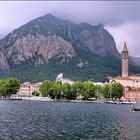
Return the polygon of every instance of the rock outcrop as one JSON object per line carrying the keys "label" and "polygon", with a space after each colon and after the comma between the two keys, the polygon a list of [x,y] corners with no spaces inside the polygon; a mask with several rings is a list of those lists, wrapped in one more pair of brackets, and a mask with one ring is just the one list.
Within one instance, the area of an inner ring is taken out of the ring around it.
{"label": "rock outcrop", "polygon": [[[94,26],[84,23],[77,25],[68,21],[61,20],[57,18],[50,14],[40,17],[33,20],[8,34],[5,38],[0,41],[0,70],[9,70],[11,67],[11,65],[20,64],[30,60],[34,65],[38,65],[43,64],[52,60],[53,59],[59,59],[60,63],[70,62],[69,61],[74,58],[78,58],[79,55],[77,50],[80,49],[92,52],[94,56],[94,54],[104,57],[111,55],[117,58],[120,58],[118,51],[117,51],[115,42],[112,36],[108,32],[108,31],[104,29],[103,24],[101,24]],[[84,66],[84,61],[79,63],[83,64]]]}

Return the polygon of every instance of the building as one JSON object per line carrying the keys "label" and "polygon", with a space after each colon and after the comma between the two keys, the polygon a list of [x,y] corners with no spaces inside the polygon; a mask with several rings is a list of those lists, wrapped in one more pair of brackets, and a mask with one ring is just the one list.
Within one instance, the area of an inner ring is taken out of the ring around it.
{"label": "building", "polygon": [[93,82],[94,85],[103,86],[104,83],[100,82]]}
{"label": "building", "polygon": [[127,77],[128,75],[128,51],[127,46],[125,41],[122,53],[122,77]]}
{"label": "building", "polygon": [[68,78],[64,78],[63,73],[60,73],[58,76],[57,74],[56,81],[58,81],[62,82],[62,84],[66,83],[73,84],[74,82],[74,81]]}
{"label": "building", "polygon": [[139,88],[140,88],[140,76],[132,75],[125,77],[118,76],[111,79],[110,82],[114,82],[112,81],[117,82],[118,82],[122,84],[125,88],[126,90],[130,89],[128,90],[135,90]]}
{"label": "building", "polygon": [[129,90],[131,91],[125,91],[124,94],[124,98],[127,100],[131,101],[134,100],[132,101],[139,99],[140,99],[140,92],[139,91],[135,91]]}
{"label": "building", "polygon": [[37,83],[33,84],[29,82],[24,82],[24,83],[20,85],[20,88],[17,94],[23,96],[31,96],[34,91],[39,92],[39,87],[41,84],[42,83]]}
{"label": "building", "polygon": [[128,100],[128,96],[130,101],[131,99],[129,98],[135,99],[140,98],[140,92],[138,92],[138,90],[140,87],[140,76],[138,75],[129,75],[129,69],[128,58],[129,54],[126,43],[124,43],[124,45],[122,53],[122,75],[120,76],[114,77],[109,79],[111,80],[108,81],[113,82],[118,82],[122,84],[125,88],[124,98],[127,98]]}
{"label": "building", "polygon": [[62,83],[62,84],[67,83],[71,84],[72,85],[74,83],[76,83],[72,80],[67,78],[63,78]]}
{"label": "building", "polygon": [[115,77],[111,78],[110,77],[110,82],[114,82],[113,81],[121,83],[125,88],[134,89],[138,89],[140,86],[140,76],[138,75],[129,75],[128,59],[128,51],[126,43],[124,43],[124,45],[122,53],[122,75],[120,76]]}

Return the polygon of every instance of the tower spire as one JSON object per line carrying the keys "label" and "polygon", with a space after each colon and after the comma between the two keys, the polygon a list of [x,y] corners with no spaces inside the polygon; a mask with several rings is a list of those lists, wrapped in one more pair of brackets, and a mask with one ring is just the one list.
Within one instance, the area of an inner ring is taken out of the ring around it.
{"label": "tower spire", "polygon": [[125,41],[124,44],[123,51],[128,51],[127,46]]}
{"label": "tower spire", "polygon": [[125,41],[123,48],[122,55],[122,77],[127,77],[128,75],[128,51],[127,46]]}

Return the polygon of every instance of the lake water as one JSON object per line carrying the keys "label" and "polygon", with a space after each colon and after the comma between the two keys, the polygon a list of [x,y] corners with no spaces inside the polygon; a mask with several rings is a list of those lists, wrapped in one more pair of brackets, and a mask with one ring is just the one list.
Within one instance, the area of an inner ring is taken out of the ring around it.
{"label": "lake water", "polygon": [[125,105],[115,105],[103,104],[81,103],[72,103],[60,102],[26,101],[0,101],[0,140],[119,140],[140,140],[140,112],[129,112],[129,106]]}

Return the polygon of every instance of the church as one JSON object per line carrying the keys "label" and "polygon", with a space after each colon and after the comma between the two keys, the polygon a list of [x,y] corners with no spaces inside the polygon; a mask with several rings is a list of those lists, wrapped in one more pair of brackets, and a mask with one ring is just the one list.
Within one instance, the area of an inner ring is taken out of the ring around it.
{"label": "church", "polygon": [[120,76],[114,77],[109,79],[111,80],[108,81],[113,82],[118,82],[122,84],[125,88],[125,90],[135,90],[139,88],[140,86],[140,76],[138,75],[129,75],[129,65],[128,63],[129,59],[128,61],[129,52],[127,48],[127,46],[125,42],[124,45],[122,52],[122,75]]}

